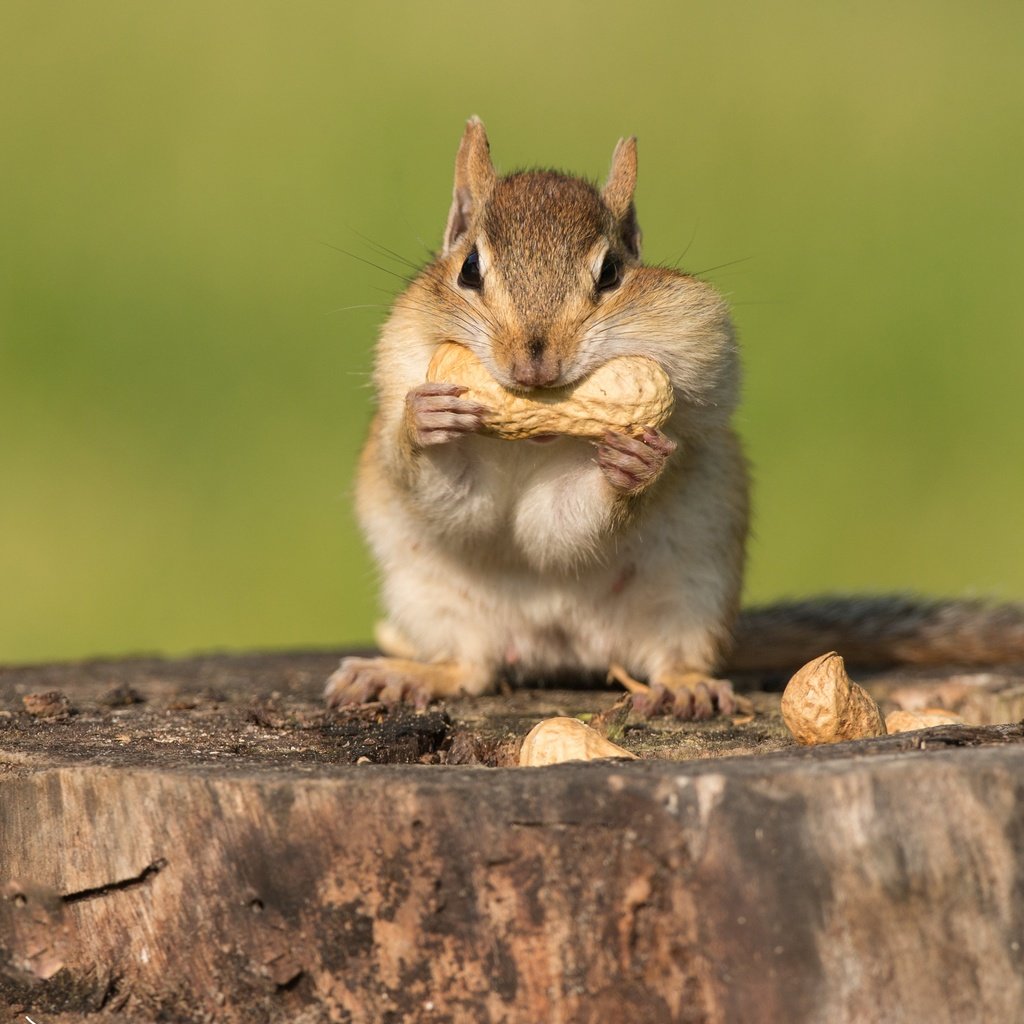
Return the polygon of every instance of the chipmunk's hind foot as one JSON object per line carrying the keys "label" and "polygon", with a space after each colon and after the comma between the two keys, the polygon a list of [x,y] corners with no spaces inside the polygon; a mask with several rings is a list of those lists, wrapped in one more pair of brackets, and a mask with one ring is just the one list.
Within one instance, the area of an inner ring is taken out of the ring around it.
{"label": "chipmunk's hind foot", "polygon": [[716,678],[699,671],[684,671],[662,672],[652,677],[649,684],[641,683],[629,677],[624,678],[623,670],[616,665],[610,675],[632,693],[634,711],[646,718],[662,715],[670,715],[685,721],[709,720],[717,715],[730,716],[737,710],[737,699],[730,681]]}

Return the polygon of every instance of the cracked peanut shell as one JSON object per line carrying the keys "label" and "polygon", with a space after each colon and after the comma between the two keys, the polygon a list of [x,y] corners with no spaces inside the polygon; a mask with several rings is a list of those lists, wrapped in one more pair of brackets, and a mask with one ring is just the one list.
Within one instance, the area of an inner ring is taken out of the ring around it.
{"label": "cracked peanut shell", "polygon": [[573,761],[612,758],[637,759],[635,755],[608,740],[596,731],[577,719],[566,717],[554,717],[541,722],[528,733],[521,748],[519,764],[523,767],[537,767]]}
{"label": "cracked peanut shell", "polygon": [[567,387],[538,389],[527,392],[514,392],[498,383],[475,355],[465,346],[449,342],[439,347],[428,366],[427,381],[457,384],[467,389],[464,398],[477,402],[491,410],[485,420],[485,432],[511,441],[549,433],[596,438],[610,431],[638,436],[645,427],[659,428],[670,418],[674,405],[674,392],[667,374],[657,362],[644,356],[618,356],[601,365],[586,377]]}

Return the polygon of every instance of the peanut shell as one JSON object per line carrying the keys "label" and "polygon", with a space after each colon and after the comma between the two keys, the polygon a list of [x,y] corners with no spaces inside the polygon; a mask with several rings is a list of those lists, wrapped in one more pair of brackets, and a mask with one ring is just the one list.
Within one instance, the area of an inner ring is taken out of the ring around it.
{"label": "peanut shell", "polygon": [[537,767],[578,760],[592,760],[606,758],[620,758],[637,759],[635,755],[613,743],[577,719],[565,717],[555,717],[541,722],[528,733],[521,748],[519,764],[523,767]]}
{"label": "peanut shell", "polygon": [[864,689],[850,680],[842,657],[833,651],[806,664],[792,677],[783,694],[781,708],[785,723],[798,742],[807,745],[834,742],[885,735],[886,727],[878,705]]}
{"label": "peanut shell", "polygon": [[964,719],[956,713],[940,708],[930,708],[912,711],[906,710],[896,710],[887,715],[885,720],[887,732],[892,734],[930,728],[943,725],[960,725],[965,724]]}
{"label": "peanut shell", "polygon": [[485,419],[485,432],[504,439],[514,440],[545,434],[563,434],[581,437],[600,437],[609,431],[637,435],[646,427],[660,428],[671,416],[674,405],[674,392],[667,374],[657,362],[644,356],[618,356],[601,365],[586,377],[567,387],[514,392],[499,384],[473,353],[462,345],[447,341],[437,349],[428,367],[427,381],[459,384],[467,389],[463,397],[481,404],[491,411]]}

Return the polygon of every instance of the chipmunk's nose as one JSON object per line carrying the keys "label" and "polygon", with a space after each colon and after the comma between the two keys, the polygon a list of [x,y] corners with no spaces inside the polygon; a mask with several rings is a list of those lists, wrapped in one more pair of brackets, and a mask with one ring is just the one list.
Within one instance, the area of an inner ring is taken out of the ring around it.
{"label": "chipmunk's nose", "polygon": [[549,349],[546,337],[535,335],[528,339],[524,352],[515,355],[509,372],[516,384],[526,388],[551,387],[556,384],[561,374],[561,360]]}

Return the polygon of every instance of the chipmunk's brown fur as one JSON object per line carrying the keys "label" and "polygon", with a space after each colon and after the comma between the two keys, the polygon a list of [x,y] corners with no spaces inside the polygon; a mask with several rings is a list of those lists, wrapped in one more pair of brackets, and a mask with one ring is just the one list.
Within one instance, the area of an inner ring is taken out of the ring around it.
{"label": "chipmunk's brown fur", "polygon": [[[564,670],[605,670],[614,662],[632,674],[685,693],[676,710],[696,716],[731,707],[731,689],[711,676],[726,660],[739,607],[747,526],[748,473],[730,421],[739,396],[739,363],[727,306],[709,285],[671,269],[643,266],[633,197],[637,171],[635,139],[620,141],[608,181],[600,191],[582,180],[547,170],[496,176],[482,123],[472,118],[460,144],[443,250],[398,298],[378,344],[375,374],[378,408],[360,464],[357,493],[358,515],[380,566],[387,617],[378,640],[391,657],[346,660],[328,683],[327,698],[336,704],[373,698],[425,700],[456,691],[483,692],[510,666],[527,675]],[[673,381],[677,407],[663,431],[648,429],[639,438],[609,433],[596,446],[575,437],[550,438],[550,443],[500,440],[480,434],[486,410],[462,398],[458,386],[425,383],[427,365],[438,346],[448,340],[468,346],[502,385],[519,390],[569,385],[614,356],[641,354],[658,360]],[[903,606],[849,602],[841,606],[799,605],[742,618],[738,661],[798,663],[831,647],[854,654],[915,655],[938,638],[935,623],[950,619]],[[1024,612],[1011,609],[1014,626],[994,654],[1024,658]]]}

